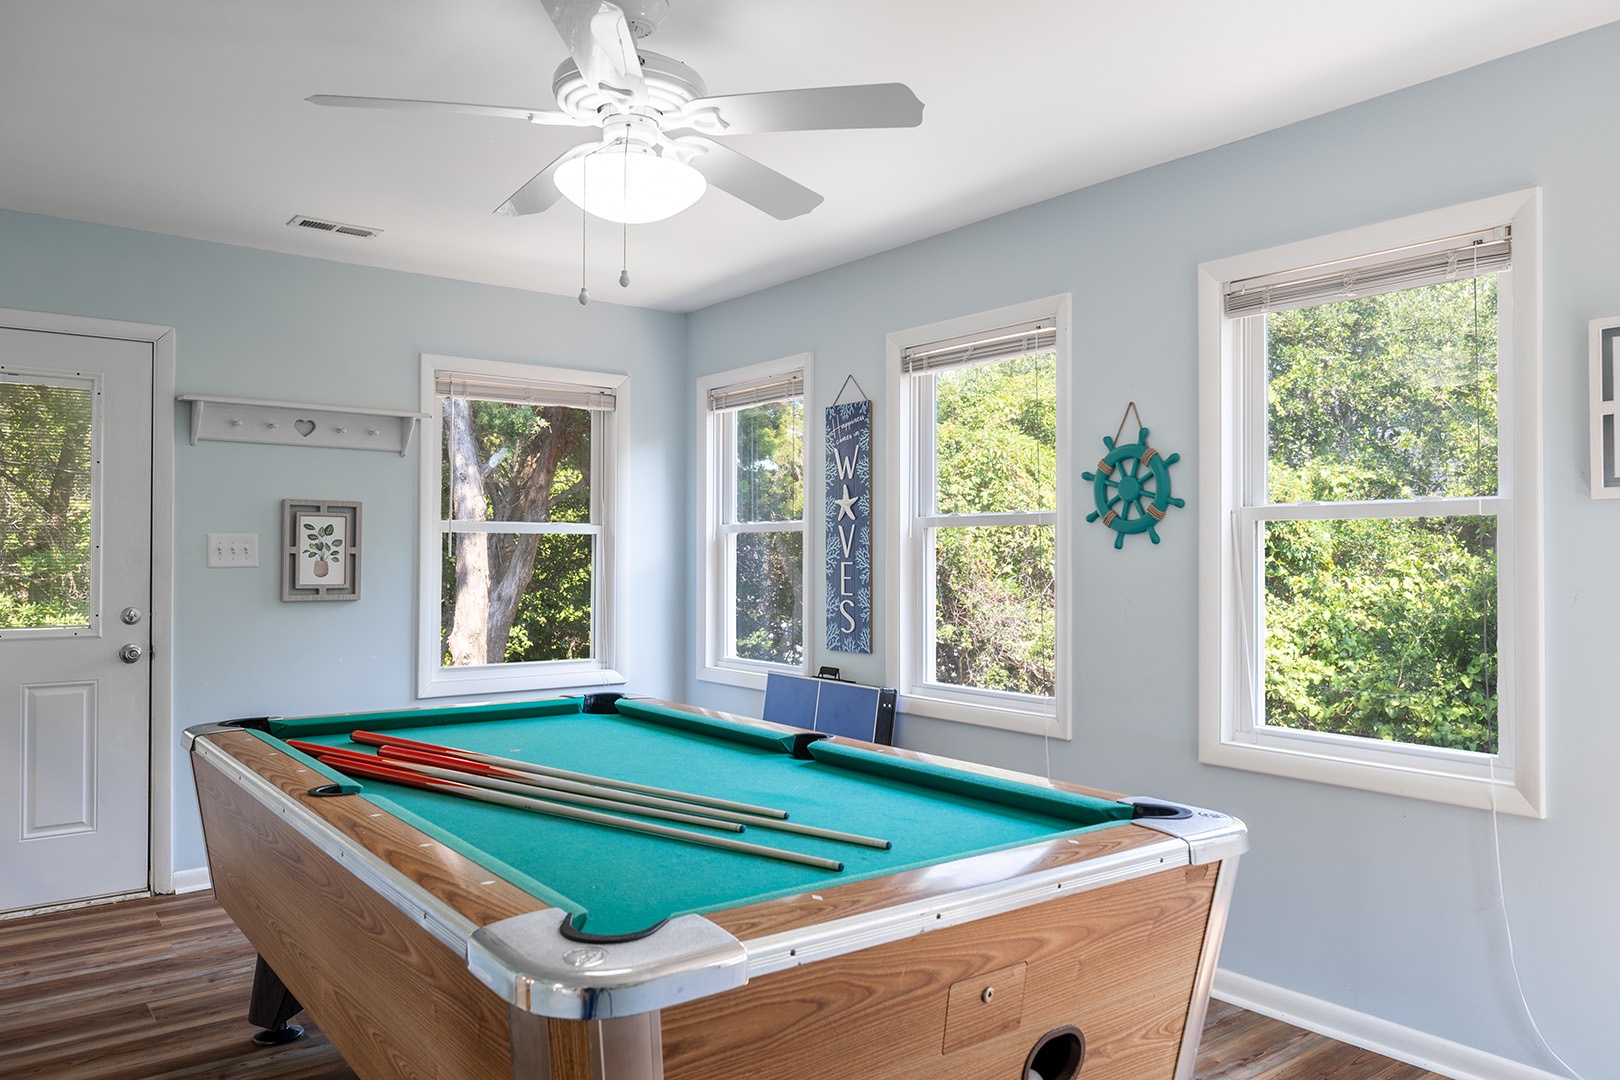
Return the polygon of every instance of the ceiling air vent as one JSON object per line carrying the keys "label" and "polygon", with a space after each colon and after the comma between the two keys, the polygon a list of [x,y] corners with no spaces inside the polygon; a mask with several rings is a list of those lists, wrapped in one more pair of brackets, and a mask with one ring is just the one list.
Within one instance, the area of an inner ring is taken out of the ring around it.
{"label": "ceiling air vent", "polygon": [[296,215],[287,222],[288,225],[361,238],[369,238],[378,235],[381,230],[323,220],[301,215]]}

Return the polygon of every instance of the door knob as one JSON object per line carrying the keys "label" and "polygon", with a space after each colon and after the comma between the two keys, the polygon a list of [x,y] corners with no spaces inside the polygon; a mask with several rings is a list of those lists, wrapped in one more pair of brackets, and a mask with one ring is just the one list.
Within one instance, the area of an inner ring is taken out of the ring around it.
{"label": "door knob", "polygon": [[140,660],[143,654],[143,649],[139,644],[133,643],[126,643],[119,651],[118,656],[125,664],[133,664]]}

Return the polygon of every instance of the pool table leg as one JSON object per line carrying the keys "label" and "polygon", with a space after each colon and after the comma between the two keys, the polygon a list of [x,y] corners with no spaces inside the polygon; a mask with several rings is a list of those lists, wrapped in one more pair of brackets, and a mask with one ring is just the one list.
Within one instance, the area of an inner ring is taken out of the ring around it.
{"label": "pool table leg", "polygon": [[252,1038],[255,1043],[261,1045],[280,1045],[295,1040],[304,1034],[303,1027],[286,1022],[304,1008],[262,956],[257,956],[247,1019],[262,1029]]}
{"label": "pool table leg", "polygon": [[547,1019],[514,1006],[510,1006],[510,1038],[514,1080],[663,1080],[662,1035],[658,1011],[608,1020],[574,1021]]}

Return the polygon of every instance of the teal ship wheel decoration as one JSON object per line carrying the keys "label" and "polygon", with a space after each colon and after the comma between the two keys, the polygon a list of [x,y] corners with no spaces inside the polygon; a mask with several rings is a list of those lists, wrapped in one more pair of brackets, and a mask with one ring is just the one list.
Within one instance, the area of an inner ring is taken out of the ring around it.
{"label": "teal ship wheel decoration", "polygon": [[1169,467],[1179,460],[1179,453],[1163,457],[1148,444],[1149,429],[1142,425],[1136,442],[1122,445],[1118,441],[1127,416],[1137,409],[1133,401],[1128,407],[1114,438],[1102,437],[1108,452],[1098,463],[1096,472],[1084,472],[1083,478],[1093,483],[1096,511],[1087,516],[1087,522],[1100,521],[1116,532],[1114,548],[1121,549],[1126,536],[1146,531],[1154,544],[1161,542],[1155,528],[1170,507],[1184,507],[1185,500],[1172,496]]}

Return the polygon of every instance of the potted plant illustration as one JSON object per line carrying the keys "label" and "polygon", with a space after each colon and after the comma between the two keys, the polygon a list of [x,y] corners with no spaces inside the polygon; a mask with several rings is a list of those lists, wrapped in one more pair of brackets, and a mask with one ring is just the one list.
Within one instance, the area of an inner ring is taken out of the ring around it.
{"label": "potted plant illustration", "polygon": [[344,540],[340,537],[334,536],[335,526],[330,523],[320,526],[306,521],[303,526],[304,532],[305,557],[315,560],[312,568],[314,576],[318,578],[325,578],[330,571],[331,563],[340,558]]}

